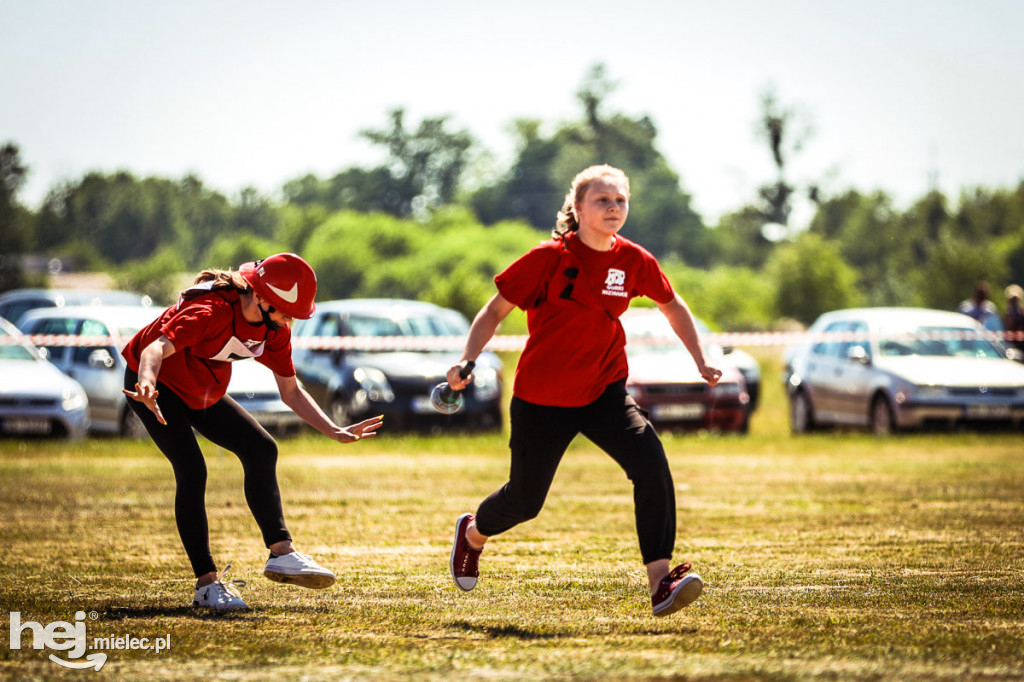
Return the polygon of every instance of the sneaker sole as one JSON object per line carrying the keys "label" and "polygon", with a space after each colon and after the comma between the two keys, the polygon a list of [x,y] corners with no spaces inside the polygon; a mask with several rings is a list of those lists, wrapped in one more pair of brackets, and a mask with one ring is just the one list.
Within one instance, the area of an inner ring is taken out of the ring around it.
{"label": "sneaker sole", "polygon": [[455,571],[455,559],[460,535],[459,531],[463,520],[472,515],[469,513],[465,513],[458,518],[455,527],[455,531],[450,558],[449,567],[451,576],[456,585],[460,590],[468,592],[474,588],[476,584],[475,579],[471,587],[465,587],[460,583]]}
{"label": "sneaker sole", "polygon": [[218,612],[252,610],[248,605],[240,606],[220,607],[209,605],[203,605],[196,601],[193,601],[192,606],[197,609],[205,609]]}
{"label": "sneaker sole", "polygon": [[337,580],[335,576],[318,574],[304,574],[296,575],[270,571],[265,571],[264,576],[275,582],[294,585],[311,589],[325,589],[330,587],[335,584]]}
{"label": "sneaker sole", "polygon": [[697,600],[703,591],[703,582],[698,574],[690,574],[683,579],[667,600],[653,610],[653,615],[659,617],[667,616],[680,610]]}

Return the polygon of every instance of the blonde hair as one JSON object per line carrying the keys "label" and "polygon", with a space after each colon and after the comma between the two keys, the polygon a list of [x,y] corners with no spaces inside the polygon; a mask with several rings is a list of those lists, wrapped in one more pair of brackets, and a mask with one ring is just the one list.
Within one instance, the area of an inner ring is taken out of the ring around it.
{"label": "blonde hair", "polygon": [[627,199],[630,193],[629,179],[625,172],[608,164],[589,166],[574,177],[571,187],[564,200],[562,209],[558,212],[556,225],[552,232],[552,237],[563,238],[567,233],[578,231],[579,227],[578,217],[576,216],[575,205],[581,201],[590,185],[597,180],[606,177],[624,181]]}

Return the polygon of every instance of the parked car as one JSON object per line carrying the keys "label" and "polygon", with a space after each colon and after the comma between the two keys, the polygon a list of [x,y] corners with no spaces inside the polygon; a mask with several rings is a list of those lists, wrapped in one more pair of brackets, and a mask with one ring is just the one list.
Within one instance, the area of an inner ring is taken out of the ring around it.
{"label": "parked car", "polygon": [[975,424],[1001,424],[1019,427],[1024,420],[1024,367],[1008,359],[1005,347],[987,337],[981,324],[960,313],[912,308],[869,308],[834,311],[823,315],[807,330],[810,335],[825,335],[791,351],[782,376],[789,399],[792,432],[802,433],[823,425],[844,425],[868,427],[881,436],[897,430],[936,425]]}
{"label": "parked car", "polygon": [[84,389],[49,362],[7,320],[0,318],[0,361],[0,426],[0,435],[22,437],[29,436],[79,438],[83,436],[88,426],[88,400]]}
{"label": "parked car", "polygon": [[[464,392],[465,406],[458,414],[440,415],[430,405],[430,392],[434,386],[444,381],[446,372],[460,357],[460,352],[449,350],[429,350],[428,337],[465,337],[470,325],[461,313],[428,303],[396,299],[354,299],[318,303],[313,318],[298,323],[294,332],[294,357],[298,375],[306,389],[336,423],[346,424],[381,413],[390,428],[432,428],[457,425],[484,428],[500,427],[502,420],[502,365],[495,353],[485,352],[477,359],[473,382]],[[316,346],[317,338],[333,339],[339,337],[396,337],[409,342],[414,350],[335,350]]]}
{"label": "parked car", "polygon": [[279,435],[295,434],[303,428],[306,422],[287,406],[281,399],[279,390],[272,370],[254,360],[241,360],[233,363],[231,379],[228,388],[228,394],[258,421],[266,430]]}
{"label": "parked car", "polygon": [[[620,318],[626,333],[629,370],[627,389],[639,405],[648,411],[651,420],[656,426],[747,433],[752,409],[747,383],[738,365],[726,359],[734,353],[713,344],[705,344],[705,353],[722,369],[722,376],[716,387],[709,386],[700,375],[688,351],[682,344],[661,312],[654,309],[631,309]],[[755,377],[759,383],[760,371],[756,361],[750,358],[756,371]],[[707,333],[707,327],[701,323],[698,328]]]}
{"label": "parked car", "polygon": [[20,318],[28,311],[39,308],[61,308],[67,306],[94,305],[126,305],[147,307],[152,305],[151,297],[132,292],[115,290],[43,289],[16,289],[0,294],[0,316],[21,328]]}
{"label": "parked car", "polygon": [[[115,306],[99,305],[36,309],[26,313],[21,320],[24,333],[34,335],[69,335],[110,337],[112,345],[87,346],[43,345],[49,359],[66,374],[80,382],[89,396],[91,432],[112,433],[135,438],[148,436],[141,422],[130,408],[122,391],[126,363],[120,352],[135,333],[160,315],[163,309],[137,306]],[[273,372],[257,363],[242,361],[234,364],[228,393],[269,430],[283,432],[297,429],[304,422],[281,401]]]}

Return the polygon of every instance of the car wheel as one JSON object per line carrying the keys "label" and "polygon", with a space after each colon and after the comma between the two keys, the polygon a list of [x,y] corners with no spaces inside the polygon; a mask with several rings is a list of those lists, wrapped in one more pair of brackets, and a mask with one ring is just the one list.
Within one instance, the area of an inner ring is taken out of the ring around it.
{"label": "car wheel", "polygon": [[330,404],[330,415],[335,424],[343,427],[349,425],[351,418],[348,402],[341,396],[334,397]]}
{"label": "car wheel", "polygon": [[872,431],[876,436],[888,436],[896,431],[892,408],[887,398],[882,395],[877,395],[871,405],[870,423]]}
{"label": "car wheel", "polygon": [[742,421],[736,432],[741,435],[749,435],[750,419],[750,412],[749,408],[745,413]]}
{"label": "car wheel", "polygon": [[803,390],[799,390],[791,398],[790,410],[791,431],[795,434],[801,434],[808,433],[814,430],[815,426],[812,408],[811,404]]}
{"label": "car wheel", "polygon": [[121,421],[120,433],[122,437],[132,439],[140,439],[147,438],[149,435],[145,427],[139,418],[131,408],[127,408],[124,412]]}

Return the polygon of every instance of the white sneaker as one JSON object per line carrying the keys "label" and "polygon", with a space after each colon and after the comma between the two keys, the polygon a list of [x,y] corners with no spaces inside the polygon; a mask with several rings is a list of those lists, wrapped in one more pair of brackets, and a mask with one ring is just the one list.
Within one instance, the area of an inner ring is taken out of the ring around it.
{"label": "white sneaker", "polygon": [[225,581],[223,578],[231,568],[230,563],[222,574],[221,578],[211,584],[196,588],[192,606],[207,608],[220,611],[242,610],[250,608],[242,598],[237,588],[246,586],[245,580],[237,580]]}
{"label": "white sneaker", "polygon": [[321,566],[308,555],[298,552],[270,557],[265,566],[264,575],[271,580],[282,583],[291,584],[313,589],[325,589],[333,585],[336,581],[336,575],[331,571]]}

